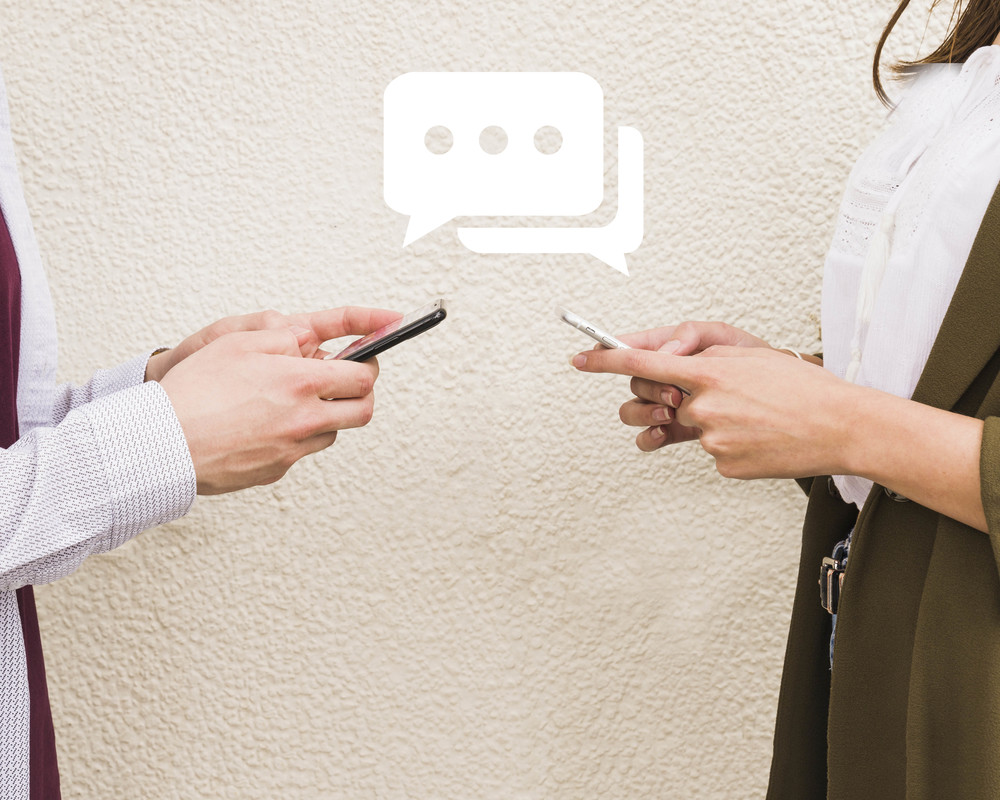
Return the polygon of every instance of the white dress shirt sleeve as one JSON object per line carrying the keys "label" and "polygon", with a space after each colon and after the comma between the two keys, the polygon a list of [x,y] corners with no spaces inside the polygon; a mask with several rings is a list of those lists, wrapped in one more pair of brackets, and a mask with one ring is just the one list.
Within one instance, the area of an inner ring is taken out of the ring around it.
{"label": "white dress shirt sleeve", "polygon": [[157,382],[137,383],[144,375],[146,356],[113,370],[99,372],[86,386],[60,388],[58,407],[63,410],[58,425],[33,428],[7,450],[0,450],[0,591],[53,581],[73,572],[87,556],[120,546],[141,531],[185,515],[196,497],[196,478],[186,441],[167,394]]}
{"label": "white dress shirt sleeve", "polygon": [[68,412],[73,409],[126,388],[141,384],[145,379],[145,370],[152,353],[146,353],[114,368],[98,370],[86,384],[76,385],[68,383],[59,385],[56,389],[52,407],[52,415],[51,424],[57,424],[62,421]]}

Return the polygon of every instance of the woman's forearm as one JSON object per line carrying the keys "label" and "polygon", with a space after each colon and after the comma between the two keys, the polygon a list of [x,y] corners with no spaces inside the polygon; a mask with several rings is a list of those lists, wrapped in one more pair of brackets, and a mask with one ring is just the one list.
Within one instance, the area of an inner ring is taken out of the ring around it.
{"label": "woman's forearm", "polygon": [[849,424],[850,438],[848,472],[865,477],[911,500],[986,533],[987,525],[982,501],[979,466],[983,428],[982,420],[946,411],[872,389],[859,389],[855,407],[848,410],[854,419]]}

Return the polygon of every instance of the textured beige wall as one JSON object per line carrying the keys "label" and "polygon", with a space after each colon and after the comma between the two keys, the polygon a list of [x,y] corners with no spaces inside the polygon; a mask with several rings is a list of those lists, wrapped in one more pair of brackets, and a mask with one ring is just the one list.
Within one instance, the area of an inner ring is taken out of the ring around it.
{"label": "textured beige wall", "polygon": [[[56,299],[64,378],[79,380],[148,346],[172,342],[216,317],[264,307],[301,310],[351,302],[407,309],[442,294],[453,312],[445,326],[383,358],[375,419],[271,487],[199,502],[187,518],[99,559],[39,595],[66,798],[733,798],[759,795],[766,782],[773,714],[793,585],[803,499],[790,482],[725,482],[696,445],[643,456],[616,417],[626,380],[575,374],[566,362],[586,341],[553,317],[556,301],[623,331],[691,318],[720,318],[805,350],[817,346],[821,265],[846,173],[883,116],[867,81],[870,55],[889,2],[531,3],[198,2],[105,0],[59,4],[9,0],[0,14],[5,69],[24,180]],[[457,244],[453,222],[403,251],[404,218],[385,207],[381,193],[381,92],[394,76],[413,70],[580,70],[604,87],[609,143],[616,124],[634,125],[645,134],[647,234],[626,278],[587,256],[476,256]]]}

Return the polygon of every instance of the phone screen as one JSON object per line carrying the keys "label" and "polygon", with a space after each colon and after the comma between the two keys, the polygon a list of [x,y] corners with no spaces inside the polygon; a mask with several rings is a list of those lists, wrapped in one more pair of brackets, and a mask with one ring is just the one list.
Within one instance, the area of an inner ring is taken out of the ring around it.
{"label": "phone screen", "polygon": [[328,355],[326,359],[361,361],[371,358],[399,343],[430,329],[442,321],[447,316],[443,298],[434,302],[409,313],[397,320],[355,341],[339,353]]}

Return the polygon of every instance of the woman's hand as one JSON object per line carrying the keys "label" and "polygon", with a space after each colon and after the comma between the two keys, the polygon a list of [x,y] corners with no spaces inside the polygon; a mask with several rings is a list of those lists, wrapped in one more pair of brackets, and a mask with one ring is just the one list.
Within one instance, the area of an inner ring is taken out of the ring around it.
{"label": "woman's hand", "polygon": [[289,329],[299,339],[301,352],[304,357],[324,358],[327,352],[318,349],[322,342],[350,334],[359,335],[373,331],[398,319],[401,315],[394,311],[356,307],[342,307],[312,313],[288,315],[269,310],[246,315],[224,318],[187,337],[176,347],[153,355],[147,363],[146,380],[160,381],[173,367],[205,346],[230,333]]}
{"label": "woman's hand", "polygon": [[[653,450],[666,444],[698,438],[703,448],[715,458],[718,471],[724,476],[740,478],[789,477],[847,473],[849,469],[848,437],[850,414],[859,389],[813,364],[795,359],[728,325],[711,329],[742,341],[744,345],[708,345],[703,327],[697,336],[679,340],[686,349],[695,340],[697,355],[689,356],[643,350],[595,350],[576,355],[572,364],[584,372],[608,372],[634,376],[631,388],[638,398],[622,405],[621,417],[626,424],[647,427],[636,439],[641,450]],[[623,338],[628,344],[654,343],[663,333],[650,332]],[[653,414],[666,405],[670,419],[662,422]],[[664,341],[672,340],[682,326],[678,326]],[[684,397],[677,386],[691,393]]]}
{"label": "woman's hand", "polygon": [[[802,360],[788,356],[729,326],[703,328],[688,339],[679,327],[620,337],[632,346],[664,344],[676,337],[688,349],[697,340],[690,356],[638,349],[588,351],[575,356],[572,364],[582,371],[630,374],[636,399],[623,404],[620,415],[625,423],[646,428],[636,439],[641,450],[652,450],[667,444],[697,438],[723,476],[746,479],[844,474],[861,476],[931,509],[983,532],[988,530],[981,493],[980,462],[984,421],[843,381],[809,358]],[[737,337],[738,345],[706,344],[712,335]],[[669,409],[670,422],[659,422],[655,408]],[[684,386],[689,396],[676,389]]]}
{"label": "woman's hand", "polygon": [[726,346],[764,348],[772,349],[767,342],[742,330],[723,322],[686,321],[674,326],[665,326],[637,333],[621,336],[622,341],[634,348],[665,352],[677,355],[695,355],[712,346]]}
{"label": "woman's hand", "polygon": [[[626,425],[647,428],[636,437],[637,448],[647,452],[669,445],[699,438],[700,429],[675,422],[675,411],[684,396],[677,387],[640,378],[633,378],[631,389],[636,398],[623,404],[620,410],[620,418]],[[785,353],[775,349],[761,338],[723,322],[686,321],[676,326],[666,326],[620,337],[625,342],[635,348],[681,355],[698,355],[710,348],[722,346],[753,348]],[[819,361],[808,358],[815,363]]]}

